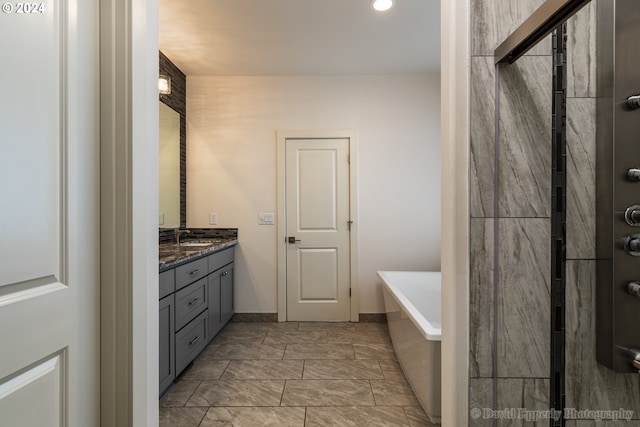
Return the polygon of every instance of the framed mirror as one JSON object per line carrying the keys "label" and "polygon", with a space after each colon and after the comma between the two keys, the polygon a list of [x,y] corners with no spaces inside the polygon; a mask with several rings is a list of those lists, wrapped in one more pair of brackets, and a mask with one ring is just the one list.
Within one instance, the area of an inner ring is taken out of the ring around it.
{"label": "framed mirror", "polygon": [[159,51],[159,74],[166,76],[170,79],[169,93],[159,93],[159,229],[186,228],[186,76],[172,61]]}
{"label": "framed mirror", "polygon": [[180,114],[162,102],[159,102],[159,224],[160,228],[178,228],[181,226],[180,215]]}

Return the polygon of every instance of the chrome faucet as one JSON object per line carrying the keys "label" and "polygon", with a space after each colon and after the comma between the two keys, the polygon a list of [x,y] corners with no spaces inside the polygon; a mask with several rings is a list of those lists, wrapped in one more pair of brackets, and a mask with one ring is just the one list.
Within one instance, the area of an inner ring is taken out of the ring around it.
{"label": "chrome faucet", "polygon": [[190,234],[191,232],[190,230],[182,229],[178,229],[175,229],[174,234],[175,232],[175,240],[178,247],[180,246],[180,238],[182,234]]}

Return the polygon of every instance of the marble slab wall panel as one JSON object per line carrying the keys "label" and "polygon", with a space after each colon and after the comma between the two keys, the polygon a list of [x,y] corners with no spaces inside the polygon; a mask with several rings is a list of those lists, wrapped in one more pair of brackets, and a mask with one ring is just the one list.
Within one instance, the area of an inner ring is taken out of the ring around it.
{"label": "marble slab wall panel", "polygon": [[[550,53],[550,43],[546,40],[513,65],[502,67],[501,74],[499,217],[499,286],[498,375],[498,384],[499,406],[548,407],[549,337],[549,220],[550,160],[551,62]],[[595,4],[594,0],[568,22],[567,172],[568,176],[567,217],[567,344],[566,375],[567,407],[585,410],[626,409],[634,411],[634,420],[640,418],[640,388],[637,375],[616,374],[595,362],[595,333],[594,264],[595,250],[593,207],[595,203],[594,145],[595,137]],[[472,43],[471,74],[471,153],[471,218],[492,218],[493,176],[497,167],[493,163],[493,98],[494,88],[493,51],[499,43],[545,0],[522,0],[503,2],[471,0]],[[470,407],[491,407],[494,379],[474,377],[487,375],[492,358],[487,358],[492,334],[482,326],[492,322],[493,312],[484,308],[492,305],[492,286],[485,286],[491,271],[492,219],[472,221],[471,244],[471,302]],[[568,420],[567,427],[611,427],[634,424],[621,421]],[[470,418],[470,426],[493,425],[492,420]],[[513,420],[500,420],[497,425],[523,425]],[[537,398],[525,399],[520,397],[531,393],[530,389]]]}
{"label": "marble slab wall panel", "polygon": [[470,224],[470,305],[471,309],[470,316],[470,374],[471,378],[484,377],[492,377],[493,371],[493,352],[492,348],[493,338],[493,287],[494,233],[494,219],[478,219],[472,218]]}
{"label": "marble slab wall panel", "polygon": [[494,166],[495,138],[495,87],[490,84],[495,78],[495,68],[492,57],[473,57],[471,61],[471,91],[470,108],[471,112],[470,135],[470,215],[477,218],[494,216],[494,176],[495,170]]}
{"label": "marble slab wall panel", "polygon": [[518,378],[547,378],[550,371],[550,341],[549,337],[550,313],[550,219],[525,218],[527,219],[499,219],[498,265],[499,281],[498,322],[498,376]]}
{"label": "marble slab wall panel", "polygon": [[[510,378],[506,379],[498,379],[498,409],[517,409],[524,408],[528,411],[548,411],[550,398],[549,393],[550,386],[548,379],[538,379],[534,378],[530,379]],[[517,414],[515,418],[499,420],[498,426],[521,427],[527,426],[544,427],[549,427],[549,419],[544,417],[542,413],[529,412]]]}
{"label": "marble slab wall panel", "polygon": [[[499,405],[546,409],[549,405],[549,297],[549,236],[551,152],[551,45],[549,37],[529,52],[515,64],[502,66],[500,96],[500,133],[499,168],[494,163],[495,85],[494,49],[507,35],[521,24],[545,0],[519,0],[504,2],[484,0],[471,0],[472,49],[471,56],[471,173],[470,206],[471,224],[470,407],[491,408],[493,391],[492,366],[495,357],[498,364],[498,378]],[[494,219],[496,215],[500,217],[499,254],[498,313],[493,313],[493,271]],[[498,354],[494,356],[492,349],[494,315],[499,315]],[[499,170],[499,212],[494,212],[495,174]],[[470,417],[470,426],[492,426],[494,420]],[[523,425],[515,420],[500,420],[497,425]]]}
{"label": "marble slab wall panel", "polygon": [[499,146],[499,217],[550,217],[551,161],[551,97],[552,77],[551,56],[529,56],[520,58],[516,63],[502,67],[500,71],[500,137]]}
{"label": "marble slab wall panel", "polygon": [[[490,411],[493,407],[492,401],[493,397],[493,379],[470,379],[470,407],[469,426],[476,427],[492,427],[495,417],[498,426],[518,427],[523,426],[549,426],[548,419],[540,419],[536,421],[529,421],[524,418],[520,418],[517,411],[523,407],[530,411],[547,411],[549,407],[549,381],[545,379],[530,379],[512,378],[497,380],[497,410],[502,411],[502,416]],[[515,409],[514,413],[507,412]]]}
{"label": "marble slab wall panel", "polygon": [[[568,191],[567,196],[567,259],[582,259],[567,262],[567,307],[566,342],[567,346],[566,377],[567,407],[585,410],[625,409],[634,411],[633,419],[640,419],[640,387],[637,374],[618,374],[598,364],[595,358],[595,312],[596,308],[595,291],[595,262],[587,260],[595,258],[595,219],[593,215],[595,204],[595,107],[596,33],[595,12],[598,0],[594,0],[568,22],[568,47],[567,154]],[[605,427],[636,424],[640,425],[640,421],[624,422],[569,421],[566,426],[573,427],[601,426]]]}
{"label": "marble slab wall panel", "polygon": [[596,97],[596,0],[593,0],[574,16],[567,21],[567,97]]}
{"label": "marble slab wall panel", "polygon": [[[543,4],[545,0],[511,0],[507,1],[485,0],[471,0],[471,56],[489,56],[493,57],[495,48],[528,17],[539,7]],[[551,55],[551,46],[550,39],[548,38],[527,53],[529,55]]]}
{"label": "marble slab wall panel", "polygon": [[470,390],[469,397],[469,406],[470,410],[469,419],[469,427],[493,427],[493,419],[484,417],[482,412],[486,408],[493,408],[493,380],[485,378],[470,378],[469,383]]}
{"label": "marble slab wall panel", "polygon": [[596,102],[595,98],[567,98],[567,202],[566,235],[567,240],[566,255],[568,259],[595,259],[595,236],[596,220],[595,216],[596,154],[596,133],[595,116]]}
{"label": "marble slab wall panel", "polygon": [[[640,387],[638,374],[618,374],[597,363],[595,356],[595,261],[582,260],[567,262],[567,297],[566,332],[566,407],[581,410],[616,410],[621,408],[634,411],[633,419],[640,419]],[[640,425],[638,420],[633,425]]]}

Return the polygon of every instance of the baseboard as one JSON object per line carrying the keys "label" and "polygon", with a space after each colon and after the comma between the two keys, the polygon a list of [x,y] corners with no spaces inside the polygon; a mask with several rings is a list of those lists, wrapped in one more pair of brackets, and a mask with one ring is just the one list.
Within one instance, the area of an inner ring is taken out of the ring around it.
{"label": "baseboard", "polygon": [[[235,313],[231,320],[234,322],[277,322],[278,318],[277,313]],[[386,313],[359,313],[359,321],[363,323],[370,322],[386,322]]]}
{"label": "baseboard", "polygon": [[278,317],[277,313],[235,313],[231,320],[234,322],[278,322]]}
{"label": "baseboard", "polygon": [[360,313],[359,316],[359,320],[361,323],[370,322],[387,322],[386,313]]}

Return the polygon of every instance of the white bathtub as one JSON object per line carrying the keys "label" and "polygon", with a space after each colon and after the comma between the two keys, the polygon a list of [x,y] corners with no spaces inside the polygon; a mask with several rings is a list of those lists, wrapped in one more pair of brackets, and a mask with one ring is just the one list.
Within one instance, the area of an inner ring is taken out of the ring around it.
{"label": "white bathtub", "polygon": [[378,274],[384,283],[383,290],[388,327],[396,355],[406,377],[423,408],[433,423],[440,423],[441,409],[441,272],[378,271]]}

